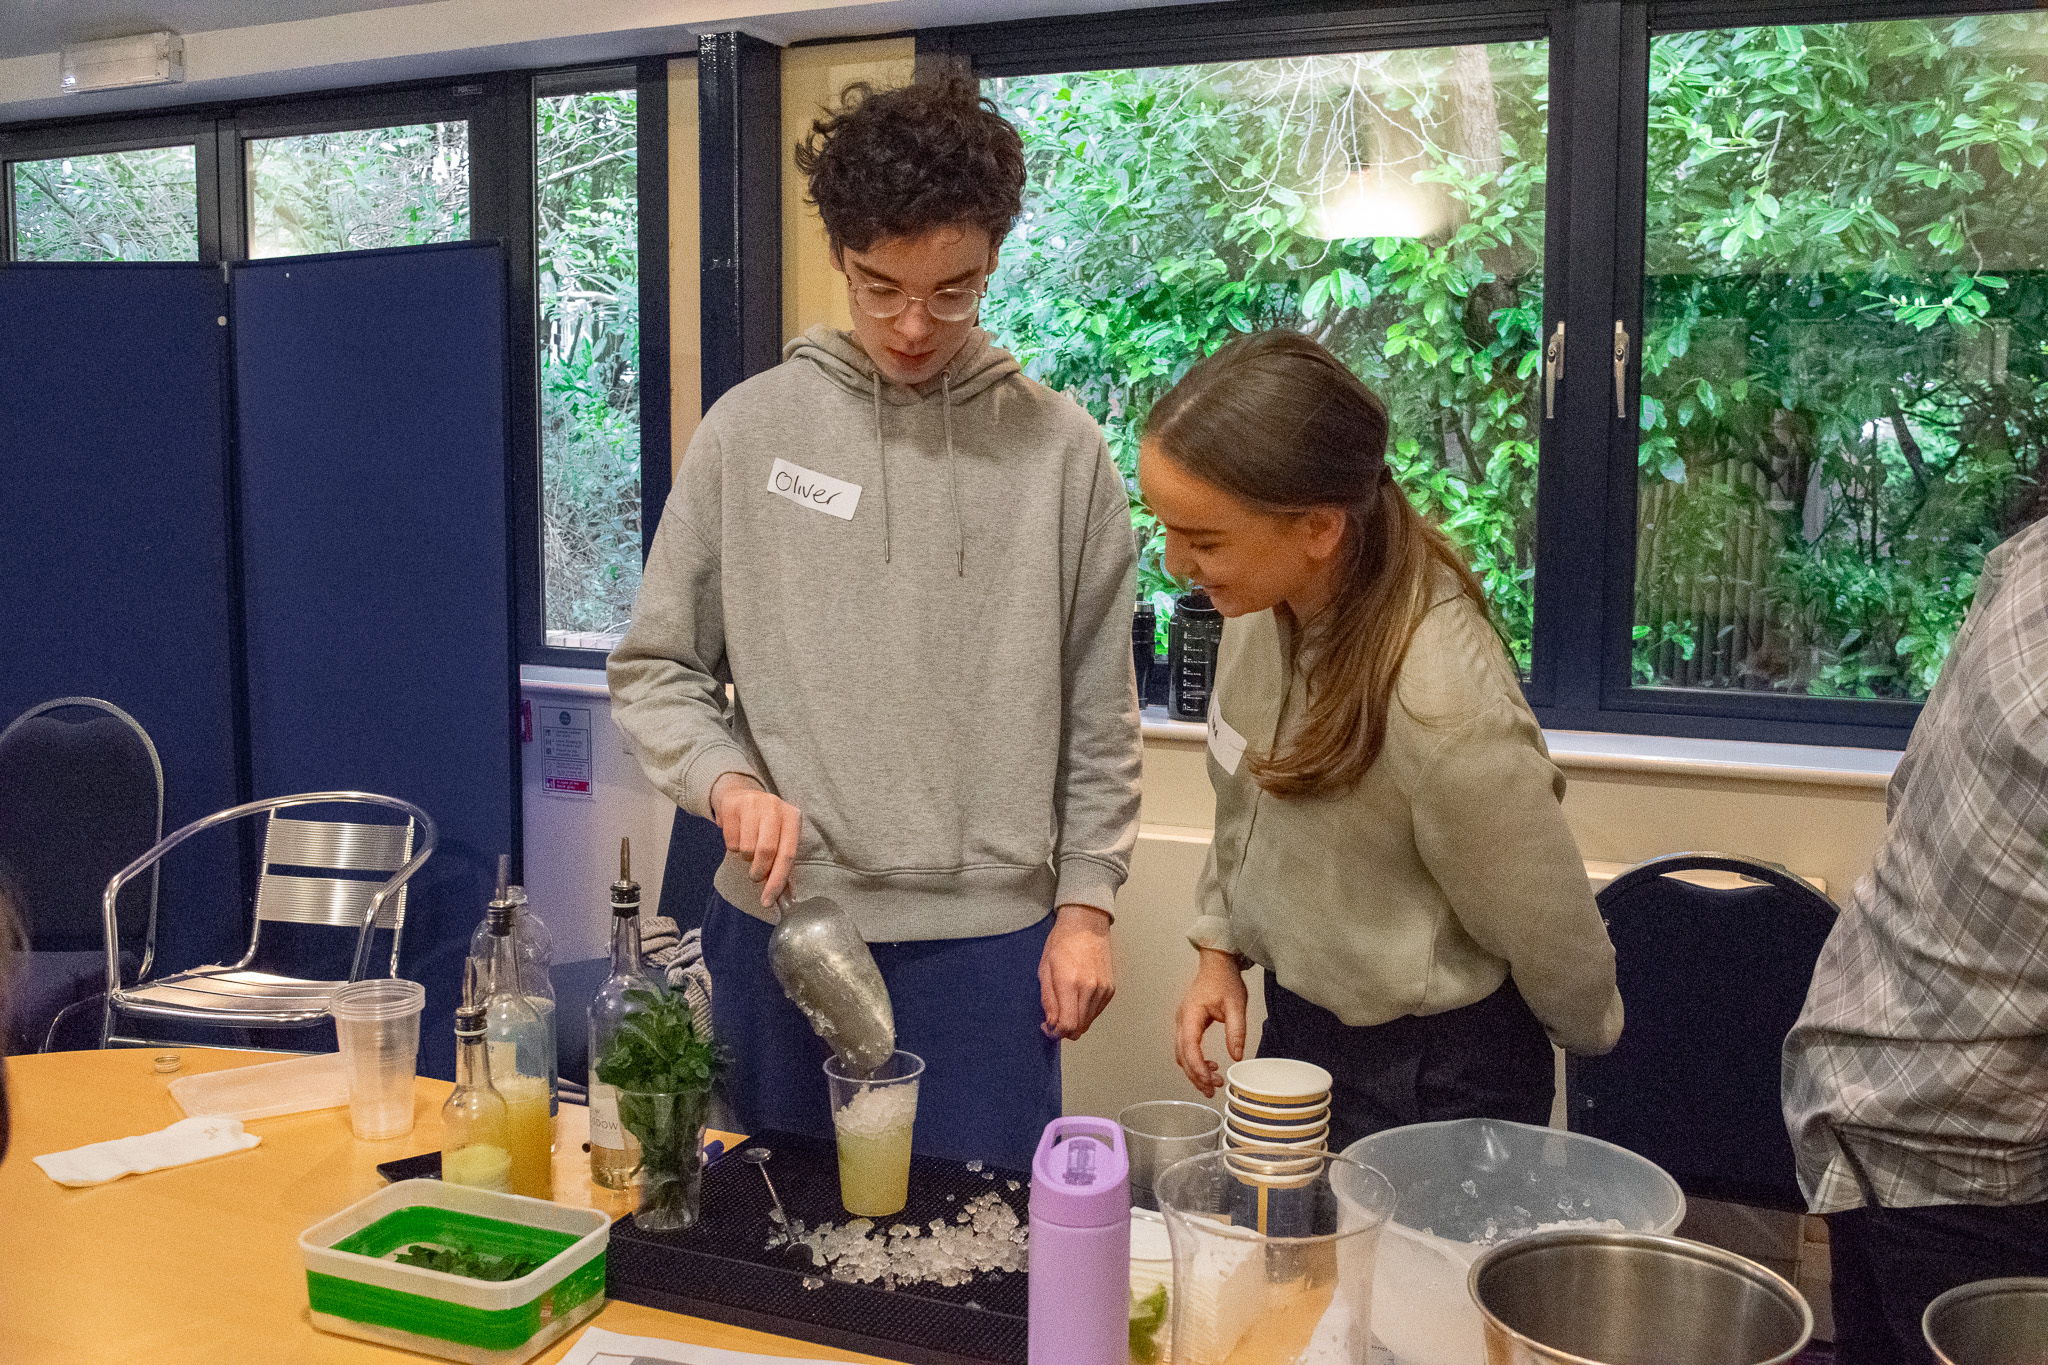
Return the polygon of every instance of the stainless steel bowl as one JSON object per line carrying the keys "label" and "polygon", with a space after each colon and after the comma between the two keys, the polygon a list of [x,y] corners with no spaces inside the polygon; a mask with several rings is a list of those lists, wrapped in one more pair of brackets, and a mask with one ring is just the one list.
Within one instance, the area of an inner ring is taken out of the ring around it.
{"label": "stainless steel bowl", "polygon": [[2040,1365],[2048,1356],[2048,1278],[2016,1277],[1976,1281],[1949,1290],[1931,1301],[1922,1318],[1923,1335],[1942,1365]]}
{"label": "stainless steel bowl", "polygon": [[1791,1360],[1808,1342],[1813,1324],[1811,1309],[1793,1286],[1760,1265],[1724,1251],[1677,1238],[1639,1233],[1563,1230],[1528,1235],[1495,1247],[1471,1266],[1467,1288],[1482,1317],[1489,1365],[1772,1365]]}

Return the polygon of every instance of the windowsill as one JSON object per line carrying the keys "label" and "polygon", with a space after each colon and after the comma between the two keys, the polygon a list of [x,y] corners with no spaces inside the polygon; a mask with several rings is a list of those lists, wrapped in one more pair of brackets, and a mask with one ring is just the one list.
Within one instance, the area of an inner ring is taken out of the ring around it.
{"label": "windowsill", "polygon": [[[1673,776],[1729,778],[1752,781],[1789,782],[1883,790],[1902,755],[1888,750],[1557,730],[1544,731],[1554,762],[1567,771],[1639,772]],[[1142,724],[1145,740],[1181,744],[1206,743],[1205,726],[1168,718],[1162,707],[1145,708]]]}
{"label": "windowsill", "polygon": [[[1887,750],[1576,731],[1548,730],[1544,735],[1554,761],[1564,770],[1650,773],[1662,775],[1798,783],[1881,790],[1886,786],[1901,755]],[[520,671],[522,690],[597,698],[608,696],[603,670],[524,664]],[[1142,731],[1145,741],[1193,745],[1206,743],[1206,728],[1201,724],[1171,720],[1161,707],[1142,711]]]}
{"label": "windowsill", "polygon": [[[1140,824],[1140,839],[1151,843],[1184,844],[1205,848],[1212,843],[1214,831],[1209,828],[1164,825],[1149,823]],[[1596,894],[1635,865],[1622,862],[1583,860],[1583,865],[1591,888]],[[1728,889],[1745,884],[1747,880],[1738,874],[1719,871],[1700,870],[1671,874],[1677,879],[1717,889]],[[1826,895],[1827,885],[1823,878],[1807,874],[1798,874]]]}
{"label": "windowsill", "polygon": [[1544,731],[1554,761],[1563,769],[1658,773],[1679,776],[1732,778],[1755,781],[1790,782],[1882,790],[1888,783],[1902,755],[1897,751],[1847,747],[1557,730]]}
{"label": "windowsill", "polygon": [[524,664],[520,667],[521,690],[584,697],[609,697],[605,672],[600,669],[585,669],[546,665]]}

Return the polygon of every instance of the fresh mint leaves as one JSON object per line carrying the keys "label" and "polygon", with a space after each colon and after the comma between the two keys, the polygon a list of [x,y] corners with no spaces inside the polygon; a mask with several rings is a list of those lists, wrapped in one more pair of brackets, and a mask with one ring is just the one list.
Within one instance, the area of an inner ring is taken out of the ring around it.
{"label": "fresh mint leaves", "polygon": [[461,1244],[443,1245],[416,1243],[394,1257],[396,1263],[440,1271],[483,1281],[509,1281],[530,1273],[542,1264],[541,1260],[512,1256],[494,1256]]}
{"label": "fresh mint leaves", "polygon": [[654,991],[626,990],[627,1013],[596,1063],[598,1079],[621,1090],[664,1094],[707,1090],[724,1062],[713,1042],[699,1030],[682,994],[664,988]]}

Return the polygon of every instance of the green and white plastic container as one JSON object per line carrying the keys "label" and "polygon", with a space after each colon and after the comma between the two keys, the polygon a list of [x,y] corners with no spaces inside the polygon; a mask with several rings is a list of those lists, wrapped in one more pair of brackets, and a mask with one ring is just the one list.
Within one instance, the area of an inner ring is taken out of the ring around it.
{"label": "green and white plastic container", "polygon": [[[589,1317],[603,1304],[610,1221],[604,1212],[433,1180],[408,1180],[395,1183],[305,1231],[300,1238],[314,1327],[473,1365],[520,1365]],[[540,1267],[517,1279],[492,1282],[399,1263],[391,1258],[414,1244],[450,1245],[450,1241],[493,1255],[515,1255],[542,1260]]]}

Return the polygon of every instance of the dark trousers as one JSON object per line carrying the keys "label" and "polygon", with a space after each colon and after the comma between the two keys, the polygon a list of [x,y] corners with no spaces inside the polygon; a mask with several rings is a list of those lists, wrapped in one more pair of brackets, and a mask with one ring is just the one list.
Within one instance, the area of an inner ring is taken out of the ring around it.
{"label": "dark trousers", "polygon": [[1539,1125],[1548,1123],[1554,1092],[1554,1059],[1547,1036],[1510,978],[1490,996],[1467,1006],[1427,1016],[1407,1016],[1374,1026],[1347,1026],[1335,1014],[1281,987],[1268,977],[1265,987],[1267,1017],[1257,1054],[1314,1062],[1333,1074],[1330,1145],[1334,1152],[1383,1129],[1414,1123],[1472,1117],[1488,1117]]}
{"label": "dark trousers", "polygon": [[[913,1143],[918,1153],[1026,1170],[1045,1126],[1062,1114],[1059,1041],[1046,1036],[1037,971],[1054,918],[1049,914],[1036,925],[1009,934],[963,939],[870,943],[870,948],[890,992],[898,1047],[924,1059]],[[702,929],[705,961],[713,980],[713,1025],[717,1040],[732,1060],[721,1087],[739,1122],[749,1130],[772,1128],[830,1138],[833,1130],[823,1063],[831,1054],[775,980],[766,955],[772,926],[741,911],[713,892]]]}
{"label": "dark trousers", "polygon": [[1933,1365],[1935,1358],[1925,1341],[1920,1320],[1930,1301],[1952,1287],[1988,1278],[2048,1275],[2048,1202],[2014,1206],[1941,1205],[1907,1208],[1861,1208],[1827,1215],[1830,1241],[1831,1291],[1837,1365]]}

